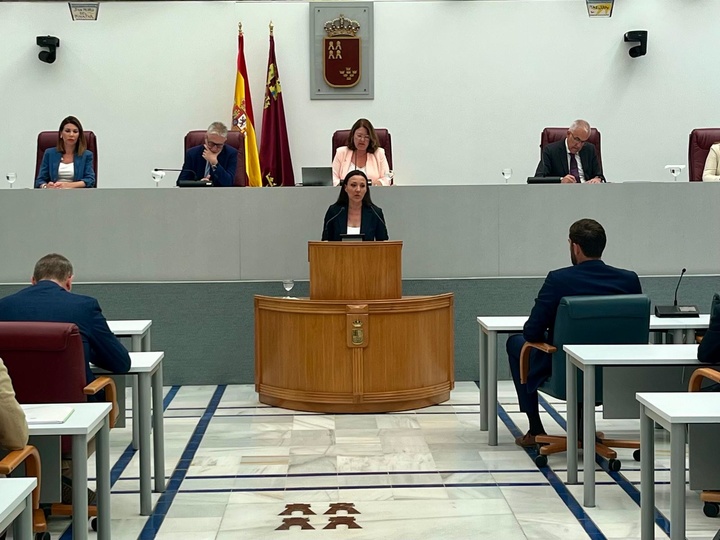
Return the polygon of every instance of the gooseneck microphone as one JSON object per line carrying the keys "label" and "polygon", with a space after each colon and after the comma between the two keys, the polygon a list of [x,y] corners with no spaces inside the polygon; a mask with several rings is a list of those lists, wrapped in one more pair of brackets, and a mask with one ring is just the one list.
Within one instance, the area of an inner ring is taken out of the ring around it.
{"label": "gooseneck microphone", "polygon": [[671,306],[667,306],[655,305],[655,315],[660,318],[665,317],[699,317],[699,310],[697,306],[693,305],[678,305],[678,291],[682,279],[687,270],[687,269],[683,267],[674,293],[674,304]]}
{"label": "gooseneck microphone", "polygon": [[682,278],[686,272],[686,268],[682,268],[682,270],[675,290],[674,297],[674,306],[678,306],[678,301],[677,299],[678,291]]}
{"label": "gooseneck microphone", "polygon": [[345,211],[345,207],[341,207],[339,211],[329,219],[325,222],[325,224],[322,237],[325,239],[329,224]]}

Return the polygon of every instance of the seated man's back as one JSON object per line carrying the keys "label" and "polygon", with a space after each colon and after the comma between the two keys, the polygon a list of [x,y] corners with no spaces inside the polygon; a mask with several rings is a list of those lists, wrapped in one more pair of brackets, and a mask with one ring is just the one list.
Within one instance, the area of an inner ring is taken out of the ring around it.
{"label": "seated man's back", "polygon": [[92,381],[94,377],[89,367],[91,363],[114,373],[126,373],[130,367],[130,358],[128,352],[110,330],[97,300],[92,297],[71,293],[72,275],[72,267],[67,259],[60,255],[52,254],[44,257],[37,263],[33,277],[33,285],[0,300],[0,321],[32,321],[73,323],[77,325],[83,340],[86,365],[87,381]]}

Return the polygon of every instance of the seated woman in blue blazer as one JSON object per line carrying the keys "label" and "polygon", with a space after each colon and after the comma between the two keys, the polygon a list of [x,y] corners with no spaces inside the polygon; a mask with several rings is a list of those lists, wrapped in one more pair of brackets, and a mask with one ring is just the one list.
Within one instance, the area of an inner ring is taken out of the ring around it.
{"label": "seated woman in blue blazer", "polygon": [[361,170],[349,171],[342,181],[340,193],[336,203],[330,206],[325,214],[322,240],[339,241],[342,234],[363,234],[363,241],[388,240],[388,233],[382,209],[372,204],[370,196],[367,177]]}
{"label": "seated woman in blue blazer", "polygon": [[93,154],[87,148],[86,140],[81,123],[76,117],[70,116],[62,120],[58,133],[58,142],[55,148],[50,148],[45,151],[39,172],[35,182],[35,188],[61,189],[95,187],[95,174],[93,168]]}

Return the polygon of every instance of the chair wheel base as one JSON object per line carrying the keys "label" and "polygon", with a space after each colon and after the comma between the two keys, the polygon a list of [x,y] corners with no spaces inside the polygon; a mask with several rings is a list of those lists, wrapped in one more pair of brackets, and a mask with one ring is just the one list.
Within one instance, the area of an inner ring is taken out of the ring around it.
{"label": "chair wheel base", "polygon": [[621,469],[621,465],[622,467],[621,461],[616,459],[610,459],[608,463],[608,465],[609,469],[613,472],[619,472]]}
{"label": "chair wheel base", "polygon": [[93,531],[97,532],[97,527],[98,529],[97,522],[97,517],[94,517],[90,519],[90,527]]}
{"label": "chair wheel base", "polygon": [[546,467],[548,463],[548,457],[544,455],[540,454],[535,457],[534,461],[536,465],[537,466],[541,468]]}
{"label": "chair wheel base", "polygon": [[640,455],[640,451],[639,449],[635,449],[633,453],[633,459],[637,462],[639,462],[641,459]]}
{"label": "chair wheel base", "polygon": [[40,533],[35,533],[34,538],[34,540],[51,540],[51,536],[49,532],[42,532]]}
{"label": "chair wheel base", "polygon": [[705,502],[703,508],[703,513],[708,517],[713,518],[717,517],[720,513],[720,505],[717,503],[709,502]]}

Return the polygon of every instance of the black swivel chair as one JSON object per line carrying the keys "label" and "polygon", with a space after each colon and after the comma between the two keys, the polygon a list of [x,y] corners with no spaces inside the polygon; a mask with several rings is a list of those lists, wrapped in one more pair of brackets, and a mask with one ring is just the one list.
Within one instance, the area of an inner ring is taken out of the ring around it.
{"label": "black swivel chair", "polygon": [[[561,300],[555,319],[553,344],[527,342],[521,351],[520,365],[522,382],[526,382],[529,371],[530,353],[533,348],[552,354],[552,374],[538,389],[558,399],[566,400],[566,355],[563,351],[564,344],[648,344],[649,337],[650,299],[644,295],[607,295],[603,296],[584,296],[566,297]],[[614,440],[605,439],[603,433],[598,433],[595,452],[610,460],[610,470],[620,471],[621,464],[611,447],[628,448],[639,448],[638,441]],[[541,467],[547,466],[547,455],[567,451],[567,437],[543,435],[535,437],[537,442],[543,444],[534,462]],[[602,404],[602,371],[597,369],[596,386],[597,404]],[[578,389],[578,402],[582,403],[582,374],[579,374]]]}

